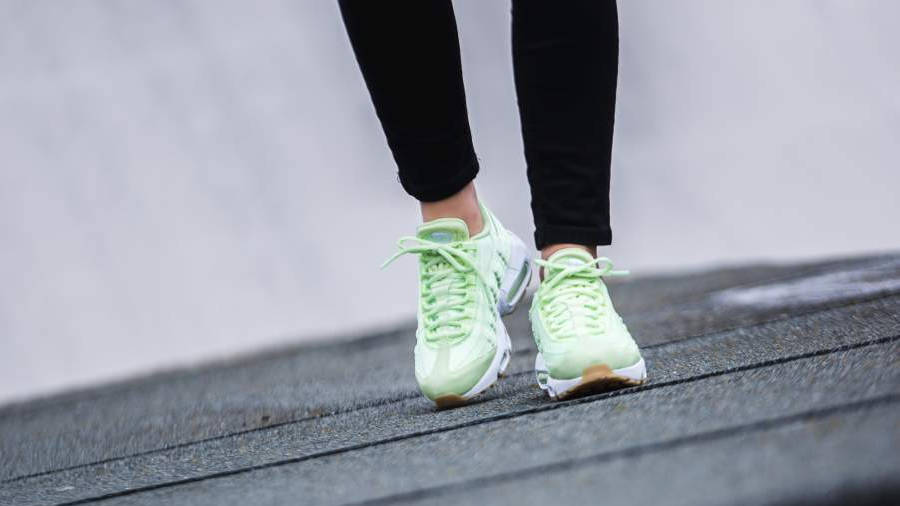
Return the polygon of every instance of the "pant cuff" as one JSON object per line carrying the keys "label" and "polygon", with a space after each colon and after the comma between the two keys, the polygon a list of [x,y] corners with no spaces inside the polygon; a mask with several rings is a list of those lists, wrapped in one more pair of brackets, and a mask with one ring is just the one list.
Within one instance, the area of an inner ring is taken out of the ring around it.
{"label": "pant cuff", "polygon": [[545,226],[538,227],[534,234],[535,245],[538,250],[552,244],[569,243],[590,246],[599,246],[610,245],[612,241],[612,235],[610,227],[584,227],[562,226]]}
{"label": "pant cuff", "polygon": [[423,184],[403,179],[401,171],[400,182],[406,192],[421,202],[432,202],[445,199],[457,193],[476,177],[479,170],[479,165],[477,160],[473,155],[472,159],[463,166],[449,178],[433,184]]}

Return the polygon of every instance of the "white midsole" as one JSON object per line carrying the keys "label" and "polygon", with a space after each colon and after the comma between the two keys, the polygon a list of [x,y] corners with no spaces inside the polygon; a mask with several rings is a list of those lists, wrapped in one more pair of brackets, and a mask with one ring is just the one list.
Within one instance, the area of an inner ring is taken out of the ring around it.
{"label": "white midsole", "polygon": [[502,321],[500,321],[497,338],[497,348],[493,359],[490,366],[479,381],[469,390],[461,396],[467,399],[480,393],[488,388],[497,381],[500,375],[504,373],[509,364],[511,355],[511,341]]}
{"label": "white midsole", "polygon": [[[544,360],[540,352],[536,355],[535,366],[535,370],[540,388],[548,392],[551,398],[555,399],[581,384],[583,377],[581,376],[571,379],[556,379],[551,376]],[[641,382],[647,379],[646,366],[642,357],[637,363],[627,367],[612,370],[613,373],[628,379]]]}
{"label": "white midsole", "polygon": [[[507,269],[501,281],[498,311],[501,316],[512,312],[523,297],[531,278],[531,265],[527,250],[521,240],[514,236],[514,243]],[[511,356],[511,341],[502,319],[498,318],[497,347],[494,357],[489,368],[475,385],[461,396],[467,399],[482,392],[491,386],[506,370],[509,364]],[[516,280],[521,277],[522,281],[510,298],[508,295]],[[526,273],[520,277],[522,269],[527,269]]]}

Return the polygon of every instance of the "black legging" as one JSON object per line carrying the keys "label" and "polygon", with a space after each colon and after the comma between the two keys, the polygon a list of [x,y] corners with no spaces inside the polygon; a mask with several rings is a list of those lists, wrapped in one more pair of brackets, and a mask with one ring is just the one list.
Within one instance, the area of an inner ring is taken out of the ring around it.
{"label": "black legging", "polygon": [[[612,243],[609,222],[609,183],[618,60],[618,24],[615,0],[512,0],[512,35],[514,72],[535,224],[535,240],[537,248],[556,243],[603,245]],[[456,23],[450,0],[339,0],[343,19],[373,102],[399,170],[399,178],[406,192],[421,201],[437,201],[455,194],[474,178],[479,169],[469,129]]]}

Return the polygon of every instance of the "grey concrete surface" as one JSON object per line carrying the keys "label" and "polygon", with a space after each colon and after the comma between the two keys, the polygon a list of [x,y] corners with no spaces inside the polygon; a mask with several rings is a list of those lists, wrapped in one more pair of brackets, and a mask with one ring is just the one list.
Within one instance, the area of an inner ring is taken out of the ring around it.
{"label": "grey concrete surface", "polygon": [[596,502],[681,505],[751,504],[833,504],[876,505],[897,504],[900,494],[897,482],[898,412],[895,397],[854,406],[846,411],[839,409],[806,412],[796,416],[737,427],[696,438],[684,438],[608,454],[598,454],[529,470],[530,472],[439,489],[430,494],[424,492],[386,498],[382,503],[463,504],[485,497],[497,498],[493,504],[574,504]]}
{"label": "grey concrete surface", "polygon": [[[293,348],[0,408],[0,504],[35,505],[104,502],[114,504],[342,504],[354,502],[393,502],[532,504],[552,499],[584,502],[592,498],[685,504],[763,504],[875,501],[897,496],[900,484],[900,301],[898,254],[773,267],[755,266],[617,283],[611,290],[644,350],[652,380],[645,386],[551,404],[535,386],[525,310],[506,317],[517,347],[510,375],[476,404],[439,412],[417,394],[410,368],[411,328],[345,342]],[[777,304],[754,302],[762,294],[786,298]]]}
{"label": "grey concrete surface", "polygon": [[[49,463],[67,466],[162,448],[201,437],[207,438],[379,403],[417,397],[415,384],[407,364],[411,357],[412,328],[351,343],[298,348],[243,361],[103,388],[0,409],[0,453],[16,462],[19,470],[29,474],[43,471]],[[693,338],[684,344],[691,354],[665,355],[667,374],[682,367],[726,368],[745,359],[766,360],[778,357],[779,347],[789,343],[796,354],[887,337],[896,322],[878,312],[897,312],[894,299],[889,297],[801,317],[801,313],[822,309],[821,300],[815,305],[794,305],[794,318],[784,321],[784,314],[762,307],[756,315],[745,306],[733,307],[715,303],[718,294],[738,283],[748,289],[769,285],[781,286],[797,278],[816,278],[824,268],[837,272],[856,272],[861,264],[873,268],[898,260],[894,256],[795,267],[792,275],[773,276],[766,269],[750,268],[756,280],[724,271],[716,286],[717,273],[660,280],[658,294],[653,283],[621,283],[611,289],[620,309],[642,346]],[[517,350],[513,370],[528,370],[534,347],[525,310],[505,319]],[[706,351],[697,354],[704,362],[692,362],[693,346],[702,349],[710,343],[729,343],[709,358]],[[867,334],[853,334],[846,318],[869,318]],[[859,294],[842,294],[832,301],[833,306],[861,300]],[[668,322],[652,317],[655,311],[669,315]],[[15,430],[25,419],[29,422],[27,431]],[[645,304],[650,300],[656,300],[657,310]],[[747,328],[771,320],[773,325]],[[692,328],[696,334],[682,333],[682,328]],[[818,334],[816,340],[804,341],[812,334]],[[816,325],[827,327],[824,331],[814,330]],[[730,334],[720,331],[738,328]]]}
{"label": "grey concrete surface", "polygon": [[[414,262],[399,263],[383,273],[376,266],[392,252],[394,238],[411,233],[418,219],[414,203],[403,193],[341,25],[334,0],[254,0],[252,11],[240,0],[138,0],[125,3],[96,0],[4,0],[0,10],[0,402],[303,340],[343,337],[376,328],[392,328],[412,316]],[[618,265],[635,273],[890,250],[900,247],[894,228],[900,215],[897,162],[900,66],[898,58],[900,3],[885,0],[748,2],[737,0],[683,0],[676,2],[620,2],[621,54],[612,197],[615,244],[608,252]],[[470,117],[483,170],[478,180],[481,195],[513,230],[527,239],[533,231],[511,69],[508,1],[456,0]]]}

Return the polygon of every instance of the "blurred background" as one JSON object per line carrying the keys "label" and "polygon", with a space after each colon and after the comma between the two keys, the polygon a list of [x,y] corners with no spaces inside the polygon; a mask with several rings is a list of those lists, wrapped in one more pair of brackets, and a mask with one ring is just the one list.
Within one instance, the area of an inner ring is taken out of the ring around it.
{"label": "blurred background", "polygon": [[[403,193],[333,1],[151,0],[133,2],[2,0],[0,12],[0,403],[302,341],[347,338],[412,322],[415,310],[415,262],[412,257],[381,272],[377,266],[393,252],[395,238],[415,231],[418,205]],[[636,274],[705,269],[723,264],[773,262],[898,249],[900,104],[899,3],[880,0],[754,2],[685,0],[678,2],[620,2],[621,55],[612,198],[615,245],[605,253]],[[478,191],[510,228],[527,238],[533,232],[512,76],[508,1],[457,0],[456,5],[472,128],[482,167]]]}

